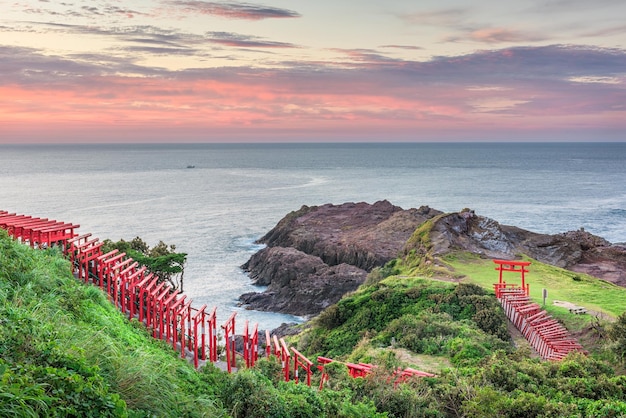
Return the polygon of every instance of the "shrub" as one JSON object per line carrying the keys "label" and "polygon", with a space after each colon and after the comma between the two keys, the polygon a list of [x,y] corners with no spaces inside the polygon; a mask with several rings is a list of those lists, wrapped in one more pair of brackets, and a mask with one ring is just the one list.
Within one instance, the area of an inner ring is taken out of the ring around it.
{"label": "shrub", "polygon": [[272,386],[270,380],[253,370],[242,370],[232,376],[225,390],[222,394],[222,399],[233,418],[244,417],[287,417],[286,408],[283,396]]}
{"label": "shrub", "polygon": [[613,349],[616,354],[621,360],[622,362],[626,362],[626,311],[621,315],[620,315],[615,323],[611,325],[608,331],[608,336],[614,344]]}

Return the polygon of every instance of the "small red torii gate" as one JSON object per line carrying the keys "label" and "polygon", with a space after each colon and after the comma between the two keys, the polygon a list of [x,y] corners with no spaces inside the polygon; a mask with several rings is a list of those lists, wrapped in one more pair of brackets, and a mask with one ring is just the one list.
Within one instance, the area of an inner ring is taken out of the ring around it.
{"label": "small red torii gate", "polygon": [[232,373],[232,367],[236,366],[235,353],[235,341],[234,337],[235,331],[235,318],[237,313],[233,312],[227,321],[221,326],[224,331],[225,335],[225,353],[228,373]]}
{"label": "small red torii gate", "polygon": [[246,367],[250,368],[254,366],[258,358],[258,324],[255,324],[251,334],[249,331],[249,322],[247,319],[245,322],[243,337],[243,357],[245,361]]}
{"label": "small red torii gate", "polygon": [[294,354],[294,371],[295,383],[298,384],[299,382],[299,368],[301,367],[307,372],[306,381],[307,386],[311,386],[311,382],[312,368],[313,363],[306,357],[293,347],[290,347]]}
{"label": "small red torii gate", "polygon": [[494,269],[499,272],[499,282],[494,285],[495,292],[497,298],[500,298],[502,292],[509,288],[518,287],[517,285],[506,283],[503,279],[503,272],[507,272],[520,273],[521,277],[521,288],[525,291],[526,295],[529,295],[529,285],[525,281],[525,274],[530,271],[526,268],[532,263],[528,261],[507,260],[495,259],[492,261],[498,266]]}

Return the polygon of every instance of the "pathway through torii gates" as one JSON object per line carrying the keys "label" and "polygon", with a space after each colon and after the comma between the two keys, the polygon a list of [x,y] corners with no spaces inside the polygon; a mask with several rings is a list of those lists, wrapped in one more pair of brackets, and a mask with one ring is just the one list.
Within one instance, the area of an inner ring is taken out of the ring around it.
{"label": "pathway through torii gates", "polygon": [[[165,282],[160,282],[156,276],[124,253],[117,250],[102,254],[102,242],[89,234],[79,235],[75,232],[79,225],[7,212],[0,210],[0,227],[6,230],[11,237],[34,248],[60,247],[73,266],[75,276],[84,282],[97,286],[108,295],[111,302],[131,319],[136,318],[152,332],[152,336],[166,341],[185,358],[190,357],[196,369],[208,359],[211,363],[218,363],[218,336],[216,308],[208,310],[206,305],[194,309],[191,299],[175,290]],[[224,346],[225,368],[229,373],[237,368],[236,355],[241,356],[244,367],[253,367],[259,356],[258,324],[251,329],[247,320],[244,327],[242,353],[235,350],[235,329],[236,311],[220,326],[224,333]],[[313,363],[293,347],[288,347],[284,340],[265,331],[265,355],[280,360],[285,382],[293,378],[298,384],[300,370],[306,372],[306,384],[311,386],[311,376],[314,370]],[[389,380],[394,382],[394,386],[411,377],[436,376],[433,374],[407,368],[396,370]],[[372,372],[374,365],[344,363],[352,377],[362,377]],[[334,360],[319,356],[317,368],[321,371],[320,390],[328,379],[323,367]]]}
{"label": "pathway through torii gates", "polygon": [[[540,305],[531,301],[529,284],[527,283],[525,274],[529,272],[527,268],[531,263],[527,261],[493,260],[499,273],[499,282],[494,284],[495,293],[509,319],[524,336],[544,360],[561,360],[569,353],[574,351],[586,353],[583,348],[556,319],[552,318],[546,311],[541,309]],[[521,278],[521,285],[507,283],[503,277],[503,272],[519,273]]]}

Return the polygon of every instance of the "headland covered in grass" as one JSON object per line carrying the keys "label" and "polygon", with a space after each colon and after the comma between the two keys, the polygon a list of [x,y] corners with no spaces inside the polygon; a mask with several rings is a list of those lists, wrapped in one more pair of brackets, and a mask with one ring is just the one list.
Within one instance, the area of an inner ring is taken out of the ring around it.
{"label": "headland covered in grass", "polygon": [[[281,381],[280,364],[263,359],[255,368],[228,375],[209,364],[198,371],[160,341],[155,341],[138,321],[129,321],[114,308],[98,288],[81,284],[71,275],[69,262],[53,249],[37,251],[13,241],[0,230],[0,415],[24,416],[245,417],[325,417],[582,416],[619,416],[626,413],[626,377],[623,373],[626,335],[626,316],[622,316],[612,325],[604,322],[598,332],[605,333],[588,356],[573,354],[561,362],[543,362],[512,346],[504,316],[489,288],[480,287],[479,273],[462,272],[462,267],[492,269],[485,260],[447,260],[472,284],[438,281],[430,266],[415,266],[413,256],[396,259],[373,271],[363,285],[305,325],[290,342],[312,359],[319,355],[335,358],[336,362],[326,366],[330,379],[323,390],[316,389],[320,376],[315,374],[312,388]],[[437,374],[434,378],[413,379],[395,386],[390,376],[400,366],[411,366]],[[377,365],[373,373],[364,379],[351,379],[341,362],[367,362]],[[554,269],[556,276],[571,274]]]}
{"label": "headland covered in grass", "polygon": [[[592,315],[582,317],[587,318],[597,315],[609,320],[614,319],[626,311],[626,288],[614,284],[582,273],[574,272],[540,262],[523,256],[523,260],[532,262],[526,277],[526,282],[530,284],[530,295],[535,302],[543,304],[543,290],[547,290],[547,296],[545,300],[547,309],[556,313],[568,311],[555,305],[555,301],[567,302],[587,308]],[[457,279],[462,283],[474,283],[486,289],[493,288],[493,283],[497,282],[497,272],[493,272],[495,266],[491,259],[481,258],[475,254],[458,252],[448,254],[441,259],[452,268]],[[505,278],[510,282],[520,284],[519,275],[512,274]]]}

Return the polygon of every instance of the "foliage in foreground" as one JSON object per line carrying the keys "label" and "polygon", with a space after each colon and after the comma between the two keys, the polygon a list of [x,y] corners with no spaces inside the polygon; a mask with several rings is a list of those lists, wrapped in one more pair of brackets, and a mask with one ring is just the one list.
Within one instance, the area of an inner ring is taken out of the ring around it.
{"label": "foliage in foreground", "polygon": [[355,401],[350,393],[318,390],[299,385],[269,380],[261,370],[252,370],[230,375],[209,364],[198,372],[167,345],[153,339],[140,322],[128,320],[116,310],[99,288],[82,284],[71,275],[69,263],[55,250],[36,251],[10,240],[4,231],[0,229],[0,416],[37,417],[41,416],[114,417],[344,417],[380,416],[371,400]]}
{"label": "foliage in foreground", "polygon": [[[366,379],[351,379],[341,363],[326,366],[332,378],[324,391],[281,381],[278,364],[263,359],[256,368],[229,375],[208,364],[198,373],[165,344],[153,340],[140,323],[125,319],[96,287],[82,285],[71,276],[69,264],[55,250],[37,251],[13,242],[0,230],[0,416],[243,417],[413,417],[501,416],[516,417],[570,416],[577,417],[624,416],[626,412],[626,376],[620,375],[605,361],[573,354],[563,362],[551,363],[528,358],[527,353],[511,351],[509,343],[498,337],[501,323],[480,318],[479,312],[493,310],[492,298],[474,285],[455,286],[426,280],[391,278],[368,285],[323,314],[311,332],[300,337],[300,344],[325,350],[319,354],[344,356],[354,361],[378,360],[379,367]],[[380,356],[372,359],[363,342],[384,348],[395,340],[398,346],[449,357],[459,367],[441,370],[436,378],[414,379],[394,387],[389,375],[400,363],[391,351],[379,350]],[[614,355],[609,358],[614,366],[624,359],[626,315],[622,315],[609,332]]]}
{"label": "foliage in foreground", "polygon": [[[458,365],[479,360],[495,350],[510,350],[511,346],[504,315],[496,300],[476,285],[453,285],[425,279],[409,279],[389,278],[362,288],[352,295],[345,297],[338,303],[326,309],[315,321],[315,325],[300,338],[298,347],[310,354],[339,358],[348,356],[362,339],[368,339],[374,347],[386,347],[392,345],[410,350],[415,353],[446,356]],[[356,358],[353,354],[351,361],[369,361],[368,358]]]}

